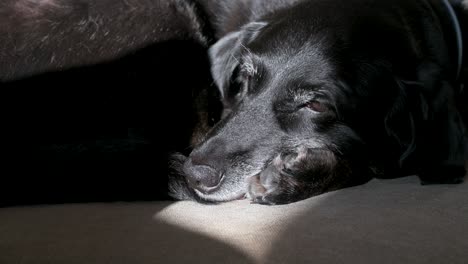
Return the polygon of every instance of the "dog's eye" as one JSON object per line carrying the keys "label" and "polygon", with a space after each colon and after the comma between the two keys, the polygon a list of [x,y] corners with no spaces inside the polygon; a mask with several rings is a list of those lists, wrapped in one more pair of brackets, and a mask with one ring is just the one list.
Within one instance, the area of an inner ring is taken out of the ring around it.
{"label": "dog's eye", "polygon": [[323,112],[327,112],[329,109],[327,105],[323,103],[316,100],[311,100],[313,101],[308,102],[305,106],[310,109],[316,112],[323,113]]}

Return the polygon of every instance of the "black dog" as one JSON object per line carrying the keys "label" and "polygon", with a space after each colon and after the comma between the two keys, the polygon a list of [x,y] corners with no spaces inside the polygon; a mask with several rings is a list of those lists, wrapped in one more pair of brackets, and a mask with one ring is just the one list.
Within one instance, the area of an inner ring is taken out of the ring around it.
{"label": "black dog", "polygon": [[[215,17],[213,21],[220,39],[210,50],[213,77],[220,91],[224,107],[223,118],[208,134],[205,139],[187,158],[179,157],[175,164],[186,177],[188,188],[180,178],[172,183],[173,196],[184,199],[193,198],[204,201],[228,201],[246,196],[255,202],[269,204],[289,203],[328,191],[363,183],[374,177],[394,177],[418,174],[424,183],[459,183],[465,174],[464,165],[467,147],[464,123],[460,114],[464,102],[456,102],[463,97],[462,81],[461,40],[459,23],[466,27],[466,13],[460,3],[449,6],[446,1],[408,0],[318,0],[266,1],[234,1],[206,2],[205,6]],[[453,14],[458,11],[458,20]]]}

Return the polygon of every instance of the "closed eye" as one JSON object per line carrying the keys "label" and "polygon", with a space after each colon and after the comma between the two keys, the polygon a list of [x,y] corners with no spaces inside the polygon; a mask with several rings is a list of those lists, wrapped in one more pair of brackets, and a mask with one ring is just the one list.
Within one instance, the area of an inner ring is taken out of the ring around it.
{"label": "closed eye", "polygon": [[313,111],[316,112],[320,113],[327,112],[330,110],[327,104],[321,102],[317,100],[312,100],[310,101],[304,105],[304,106]]}

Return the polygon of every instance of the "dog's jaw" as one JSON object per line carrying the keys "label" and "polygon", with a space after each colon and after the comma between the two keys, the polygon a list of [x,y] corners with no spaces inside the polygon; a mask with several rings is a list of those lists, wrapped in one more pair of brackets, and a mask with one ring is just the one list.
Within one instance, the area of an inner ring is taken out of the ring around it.
{"label": "dog's jaw", "polygon": [[195,192],[199,198],[205,202],[210,202],[214,203],[221,202],[226,202],[230,201],[239,200],[246,198],[246,192],[244,191],[232,192],[215,196],[212,196],[208,194],[205,194],[197,190],[195,190]]}

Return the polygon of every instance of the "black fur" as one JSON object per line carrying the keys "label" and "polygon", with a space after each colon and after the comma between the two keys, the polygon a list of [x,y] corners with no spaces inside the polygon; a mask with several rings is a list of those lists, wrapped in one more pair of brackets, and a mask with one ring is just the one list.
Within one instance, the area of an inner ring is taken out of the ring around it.
{"label": "black fur", "polygon": [[456,101],[461,95],[460,83],[455,74],[454,40],[439,1],[373,0],[322,0],[266,1],[201,1],[206,8],[216,11],[213,21],[219,41],[210,48],[210,53],[213,78],[220,91],[224,107],[223,118],[208,134],[205,140],[189,155],[182,168],[197,198],[206,201],[226,201],[246,196],[255,202],[270,204],[289,203],[328,191],[365,182],[373,177],[394,177],[416,174],[420,176],[423,183],[459,183],[465,174],[464,164],[467,150],[465,128],[459,111],[466,112],[465,102],[457,104],[465,109],[457,110]]}

